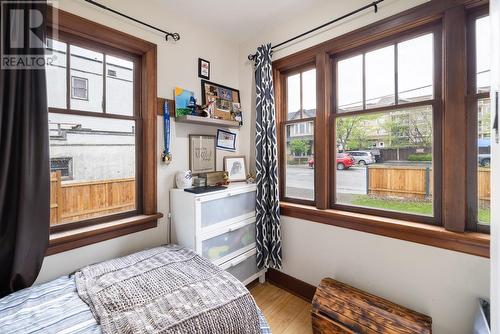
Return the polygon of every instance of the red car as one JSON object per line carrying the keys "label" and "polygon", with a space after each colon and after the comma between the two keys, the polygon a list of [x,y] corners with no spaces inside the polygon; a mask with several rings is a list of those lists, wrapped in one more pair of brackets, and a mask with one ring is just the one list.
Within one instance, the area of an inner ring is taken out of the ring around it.
{"label": "red car", "polygon": [[[349,168],[355,165],[355,161],[353,157],[349,154],[345,153],[339,153],[338,152],[336,161],[337,165],[337,170],[344,170]],[[310,168],[314,168],[314,158],[311,158],[308,162],[308,164]]]}

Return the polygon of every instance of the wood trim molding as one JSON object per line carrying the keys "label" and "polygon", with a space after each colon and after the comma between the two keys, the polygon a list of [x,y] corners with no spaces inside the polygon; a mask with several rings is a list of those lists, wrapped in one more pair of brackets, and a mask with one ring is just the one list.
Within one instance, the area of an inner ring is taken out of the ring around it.
{"label": "wood trim molding", "polygon": [[443,131],[443,159],[444,163],[442,172],[443,180],[443,194],[442,198],[443,204],[443,226],[450,231],[461,232],[465,230],[467,215],[467,200],[466,196],[467,166],[467,143],[467,121],[466,84],[467,80],[466,35],[466,14],[464,6],[459,6],[446,11],[443,20],[443,69],[443,94],[444,102],[443,122],[444,126]]}
{"label": "wood trim molding", "polygon": [[441,227],[426,224],[410,222],[394,219],[336,210],[320,210],[314,207],[282,202],[280,203],[281,215],[334,226],[345,228],[426,245],[474,255],[489,258],[490,254],[490,236],[486,234],[471,232],[460,233],[449,231]]}
{"label": "wood trim molding", "polygon": [[159,213],[152,215],[142,215],[92,226],[75,229],[69,231],[54,233],[50,234],[49,245],[45,255],[48,256],[73,249],[103,241],[148,229],[157,227],[157,222],[163,215]]}
{"label": "wood trim molding", "polygon": [[[136,79],[139,84],[134,92],[138,106],[137,125],[139,138],[136,144],[140,147],[136,157],[138,174],[137,181],[137,209],[138,213],[149,217],[158,215],[157,210],[157,129],[156,125],[157,117],[157,45],[139,38],[58,9],[50,7],[48,15],[48,28],[55,37],[59,33],[72,36],[83,41],[93,41],[105,50],[113,52],[122,52],[134,55],[138,59],[136,64],[139,69]],[[101,239],[108,239],[109,234],[104,234]],[[57,11],[54,16],[52,11]],[[135,227],[128,230],[138,229]]]}
{"label": "wood trim molding", "polygon": [[170,116],[173,117],[175,117],[175,102],[174,100],[158,97],[157,100],[157,116],[163,116],[163,107],[166,100],[168,103]]}
{"label": "wood trim molding", "polygon": [[316,287],[310,284],[293,277],[275,269],[271,268],[266,271],[266,280],[272,284],[277,286],[307,301],[308,302],[312,302],[312,300],[316,291]]}

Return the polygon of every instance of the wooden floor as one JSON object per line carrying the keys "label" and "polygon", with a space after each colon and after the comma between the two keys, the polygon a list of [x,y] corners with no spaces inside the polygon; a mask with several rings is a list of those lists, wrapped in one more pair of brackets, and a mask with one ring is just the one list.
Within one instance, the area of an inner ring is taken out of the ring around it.
{"label": "wooden floor", "polygon": [[267,282],[263,284],[257,283],[249,287],[250,291],[267,320],[271,328],[272,334],[307,334],[312,333],[311,324],[311,304],[296,296]]}

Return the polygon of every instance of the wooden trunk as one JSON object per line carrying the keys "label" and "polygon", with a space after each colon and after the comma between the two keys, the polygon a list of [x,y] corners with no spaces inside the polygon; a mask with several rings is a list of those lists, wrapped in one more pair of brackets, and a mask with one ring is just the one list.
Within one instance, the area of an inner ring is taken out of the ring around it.
{"label": "wooden trunk", "polygon": [[396,334],[403,333],[407,334],[414,333],[432,333],[432,318],[416,312],[376,296],[372,295],[330,278],[325,278],[321,282],[315,293],[312,305],[312,319],[313,333],[319,334],[367,333],[371,334],[386,333]]}

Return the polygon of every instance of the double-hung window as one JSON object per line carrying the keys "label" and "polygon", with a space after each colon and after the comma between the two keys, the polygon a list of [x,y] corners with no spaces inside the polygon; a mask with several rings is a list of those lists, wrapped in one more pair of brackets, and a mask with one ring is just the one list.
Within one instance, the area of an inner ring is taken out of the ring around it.
{"label": "double-hung window", "polygon": [[468,115],[469,137],[468,144],[469,148],[468,163],[468,182],[470,186],[468,190],[468,229],[474,231],[489,232],[490,218],[490,173],[491,151],[491,119],[490,86],[490,23],[487,9],[482,9],[470,12],[468,20],[468,100]]}
{"label": "double-hung window", "polygon": [[286,115],[281,129],[282,137],[281,139],[283,147],[285,148],[286,162],[284,166],[283,182],[285,186],[283,190],[282,197],[301,203],[313,203],[315,199],[314,188],[315,179],[314,174],[314,127],[316,115],[316,70],[309,66],[304,69],[287,74],[285,81],[286,87]]}
{"label": "double-hung window", "polygon": [[333,59],[335,76],[334,92],[335,100],[333,115],[334,123],[334,142],[331,146],[335,162],[330,162],[333,185],[332,207],[346,210],[392,217],[410,217],[415,221],[437,223],[440,202],[434,194],[439,187],[436,179],[439,168],[439,129],[436,125],[440,111],[440,94],[435,83],[440,74],[436,71],[439,59],[436,55],[439,50],[439,45],[436,40],[436,29],[430,28],[367,48],[334,55]]}

